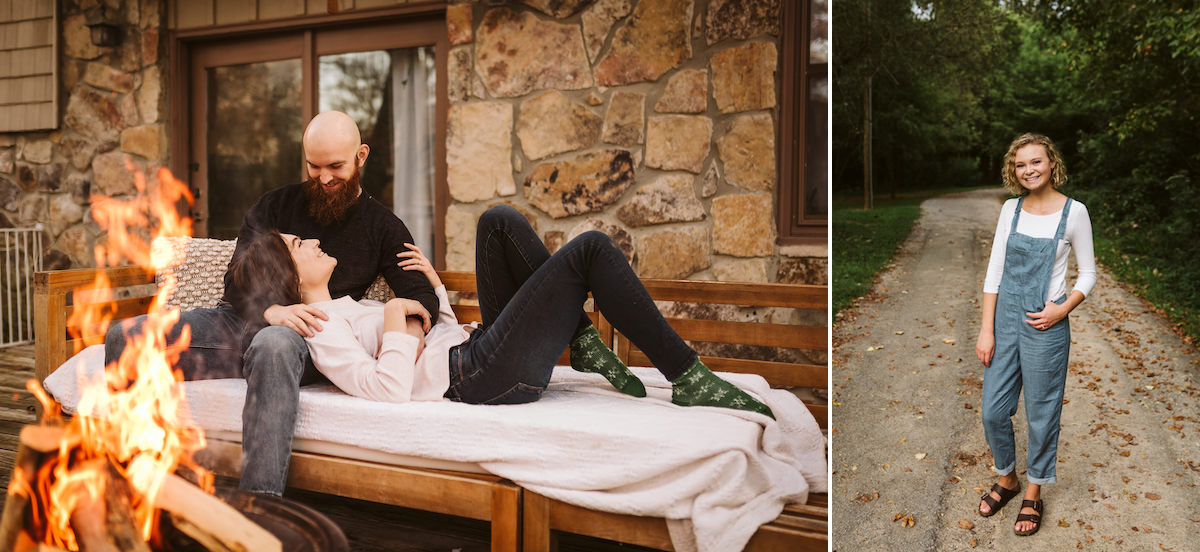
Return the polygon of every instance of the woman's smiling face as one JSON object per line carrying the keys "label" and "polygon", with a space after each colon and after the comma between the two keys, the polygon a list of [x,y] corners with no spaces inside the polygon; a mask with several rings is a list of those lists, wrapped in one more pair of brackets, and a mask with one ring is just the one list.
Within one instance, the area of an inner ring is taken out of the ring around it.
{"label": "woman's smiling face", "polygon": [[325,254],[319,247],[319,240],[313,239],[303,239],[291,234],[282,233],[281,236],[288,247],[302,284],[310,284],[327,283],[333,271],[337,264],[337,260],[331,256]]}
{"label": "woman's smiling face", "polygon": [[1014,169],[1018,182],[1026,189],[1033,192],[1050,185],[1052,173],[1054,166],[1042,144],[1029,144],[1018,149],[1014,157]]}

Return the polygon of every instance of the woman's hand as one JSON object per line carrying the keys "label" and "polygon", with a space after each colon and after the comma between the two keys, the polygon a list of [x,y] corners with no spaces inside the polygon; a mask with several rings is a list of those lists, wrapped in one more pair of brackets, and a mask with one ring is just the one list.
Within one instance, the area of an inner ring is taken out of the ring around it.
{"label": "woman's hand", "polygon": [[442,283],[431,263],[423,253],[415,244],[407,243],[403,244],[411,250],[399,253],[396,256],[405,259],[398,262],[398,266],[404,270],[409,271],[414,270],[419,271],[427,277],[434,288],[441,286]]}
{"label": "woman's hand", "polygon": [[1064,319],[1070,311],[1070,308],[1065,305],[1061,305],[1048,300],[1043,310],[1039,312],[1026,314],[1029,318],[1025,321],[1035,328],[1043,331],[1048,329]]}
{"label": "woman's hand", "polygon": [[406,325],[406,317],[411,316],[419,316],[422,320],[422,330],[427,333],[431,329],[430,315],[423,305],[414,300],[403,298],[395,298],[388,301],[385,306],[385,331],[405,331]]}
{"label": "woman's hand", "polygon": [[995,342],[993,332],[981,329],[977,339],[976,350],[977,356],[981,362],[985,367],[989,367],[993,358],[995,350]]}
{"label": "woman's hand", "polygon": [[300,303],[288,306],[273,305],[263,312],[264,319],[268,324],[276,326],[285,326],[291,328],[303,337],[312,337],[317,332],[321,331],[322,327],[318,320],[328,320],[328,316],[321,310],[303,303]]}

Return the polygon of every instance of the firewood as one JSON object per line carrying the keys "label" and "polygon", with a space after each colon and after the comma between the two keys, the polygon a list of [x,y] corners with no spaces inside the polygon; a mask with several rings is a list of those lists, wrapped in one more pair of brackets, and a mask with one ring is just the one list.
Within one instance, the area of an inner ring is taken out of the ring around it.
{"label": "firewood", "polygon": [[85,495],[71,514],[71,525],[82,552],[100,552],[117,551],[150,552],[149,545],[144,541],[138,528],[130,501],[131,490],[127,481],[109,459],[91,461],[86,463],[104,478],[104,494],[93,499]]}
{"label": "firewood", "polygon": [[[195,540],[205,543],[212,539],[216,540],[227,550],[238,552],[281,552],[282,545],[279,539],[215,496],[210,495],[176,475],[168,474],[160,486],[154,501],[157,507],[169,513],[174,520],[182,519],[184,523],[176,525]],[[207,535],[198,538],[197,534]]]}
{"label": "firewood", "polygon": [[168,513],[170,519],[173,526],[177,529],[190,537],[210,552],[236,552],[205,530],[195,525],[183,517],[172,513]]}
{"label": "firewood", "polygon": [[24,528],[33,488],[35,473],[48,453],[57,451],[63,435],[62,428],[57,426],[39,426],[27,425],[21,429],[16,458],[3,513],[0,517],[0,550],[12,550],[20,533]]}
{"label": "firewood", "polygon": [[62,426],[52,425],[25,425],[20,432],[20,443],[42,453],[49,453],[58,451],[65,439],[67,447],[72,447],[80,441],[78,435],[68,435]]}
{"label": "firewood", "polygon": [[22,531],[29,503],[29,497],[22,494],[14,494],[10,491],[6,498],[3,514],[0,518],[0,550],[13,550],[18,537]]}

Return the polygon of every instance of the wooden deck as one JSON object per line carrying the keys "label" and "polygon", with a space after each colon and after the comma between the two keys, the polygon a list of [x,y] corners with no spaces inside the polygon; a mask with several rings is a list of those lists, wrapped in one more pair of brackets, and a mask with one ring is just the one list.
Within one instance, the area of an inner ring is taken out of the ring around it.
{"label": "wooden deck", "polygon": [[[357,552],[394,551],[399,552],[436,551],[489,552],[490,525],[484,522],[298,490],[289,489],[284,496],[314,508],[331,518],[347,535],[351,549]],[[26,381],[33,377],[34,348],[31,344],[0,348],[0,482],[6,490],[15,457],[19,431],[22,426],[36,422],[35,409],[36,401],[25,388]],[[643,548],[575,535],[562,535],[558,540],[558,549],[563,552],[648,550]],[[218,486],[236,486],[236,481],[218,480]]]}

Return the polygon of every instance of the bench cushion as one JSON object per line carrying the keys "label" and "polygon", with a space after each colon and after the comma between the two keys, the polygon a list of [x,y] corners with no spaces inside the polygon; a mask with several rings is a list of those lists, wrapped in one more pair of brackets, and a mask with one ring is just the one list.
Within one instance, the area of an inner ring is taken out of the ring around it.
{"label": "bench cushion", "polygon": [[[527,405],[501,406],[471,405],[446,401],[393,404],[356,399],[328,385],[302,388],[296,438],[374,449],[384,453],[474,464],[543,496],[599,511],[666,518],[677,550],[741,550],[760,525],[776,518],[787,503],[805,502],[809,492],[827,492],[825,440],[808,409],[789,391],[771,389],[759,375],[722,374],[765,401],[778,417],[777,423],[757,414],[718,408],[680,407],[670,403],[670,384],[653,368],[632,368],[647,385],[648,397],[640,400],[615,392],[602,377],[559,367],[541,400]],[[244,380],[212,380],[184,383],[192,419],[207,430],[238,432],[245,389]],[[79,378],[102,373],[102,351],[87,348],[46,380],[46,388],[70,411],[79,400]]]}

